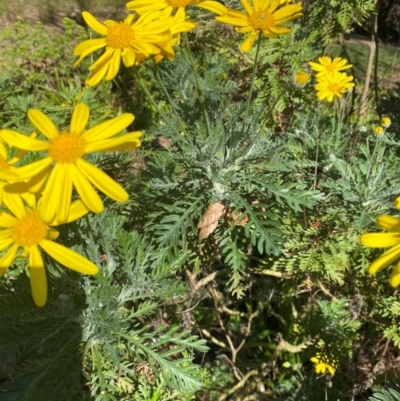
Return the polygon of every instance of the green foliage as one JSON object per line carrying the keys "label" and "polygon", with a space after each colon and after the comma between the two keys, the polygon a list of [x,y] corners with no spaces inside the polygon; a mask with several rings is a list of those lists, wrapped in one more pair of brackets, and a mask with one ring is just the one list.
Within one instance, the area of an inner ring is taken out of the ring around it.
{"label": "green foliage", "polygon": [[389,388],[379,387],[381,388],[376,388],[374,393],[373,396],[369,397],[368,400],[371,401],[399,401],[400,399],[400,392],[395,390],[399,390],[399,384],[398,379],[394,381],[389,383]]}
{"label": "green foliage", "polygon": [[[361,25],[367,19],[373,15],[375,11],[375,5],[373,0],[354,0],[342,1],[333,0],[329,1],[322,1],[312,2],[307,14],[306,18],[310,28],[309,35],[314,41],[321,40],[327,45],[333,39],[337,39],[339,35],[351,32],[351,28],[354,23]],[[318,20],[318,24],[314,23]]]}
{"label": "green foliage", "polygon": [[[381,250],[372,251],[359,245],[359,235],[367,231],[378,231],[373,220],[381,214],[396,214],[391,201],[400,194],[398,136],[394,128],[379,139],[357,127],[358,88],[331,104],[318,102],[311,81],[303,90],[293,86],[291,77],[321,55],[343,55],[335,39],[374,14],[373,0],[311,1],[303,21],[295,23],[291,34],[269,39],[262,37],[258,61],[255,48],[247,55],[237,48],[239,38],[202,9],[189,8],[188,13],[200,22],[193,34],[183,35],[173,61],[149,62],[120,71],[116,80],[83,90],[89,59],[74,70],[73,46],[88,37],[85,31],[70,20],[64,20],[63,31],[53,32],[48,26],[17,21],[1,32],[0,66],[10,59],[6,74],[0,75],[0,125],[29,135],[34,128],[25,117],[28,110],[36,107],[50,116],[58,126],[67,129],[74,105],[81,101],[91,106],[90,126],[128,110],[136,114],[135,126],[147,126],[141,150],[90,156],[90,160],[123,185],[131,199],[117,205],[105,199],[106,211],[60,227],[60,242],[82,254],[102,268],[96,277],[81,277],[46,258],[50,295],[46,308],[35,308],[31,299],[25,260],[19,260],[0,282],[0,398],[7,401],[66,400],[168,401],[281,399],[296,400],[346,399],[350,391],[370,386],[375,360],[393,353],[400,344],[399,318],[400,304],[397,293],[387,286],[387,270],[371,278],[365,270]],[[336,360],[335,376],[318,376],[309,359],[320,351]],[[371,400],[400,400],[396,391],[380,389]],[[218,202],[225,208],[219,214],[208,210]],[[240,1],[227,1],[227,5],[242,9]],[[202,232],[199,223],[210,222]]]}

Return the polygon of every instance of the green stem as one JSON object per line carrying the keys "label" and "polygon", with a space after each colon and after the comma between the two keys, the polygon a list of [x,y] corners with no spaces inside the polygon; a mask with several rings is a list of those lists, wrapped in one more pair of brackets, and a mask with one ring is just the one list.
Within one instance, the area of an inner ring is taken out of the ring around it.
{"label": "green stem", "polygon": [[192,71],[198,93],[201,110],[205,121],[206,129],[208,137],[211,137],[211,132],[209,120],[205,104],[204,98],[197,75],[195,66],[194,61],[190,47],[188,37],[186,33],[183,33],[186,51],[185,54],[188,62]]}
{"label": "green stem", "polygon": [[368,181],[370,177],[370,174],[372,169],[372,165],[374,161],[375,155],[377,152],[380,146],[381,141],[379,140],[381,139],[377,138],[375,144],[373,152],[369,163],[366,177],[365,181],[365,185],[368,186]]}
{"label": "green stem", "polygon": [[146,95],[149,101],[152,103],[156,110],[169,125],[184,142],[187,143],[187,139],[181,134],[174,124],[170,119],[160,108],[149,91],[145,84],[143,83],[141,78],[137,70],[138,69],[133,69],[135,76],[136,79],[139,85],[143,91]]}
{"label": "green stem", "polygon": [[246,126],[246,122],[248,114],[250,107],[252,95],[253,94],[254,82],[255,75],[258,62],[261,42],[261,34],[259,31],[257,41],[256,53],[253,66],[251,79],[249,93],[246,106],[246,109],[241,132],[242,134],[244,131]]}
{"label": "green stem", "polygon": [[168,101],[171,106],[171,107],[176,118],[179,123],[184,134],[186,134],[185,129],[185,127],[182,120],[179,115],[175,105],[167,89],[162,81],[159,72],[158,66],[155,62],[154,66],[155,76],[157,81]]}

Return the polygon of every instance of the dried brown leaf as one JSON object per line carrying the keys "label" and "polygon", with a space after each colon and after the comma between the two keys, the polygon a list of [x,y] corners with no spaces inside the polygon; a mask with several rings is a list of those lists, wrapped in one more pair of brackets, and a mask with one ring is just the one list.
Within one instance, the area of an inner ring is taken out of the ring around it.
{"label": "dried brown leaf", "polygon": [[199,230],[198,237],[200,241],[206,238],[213,233],[218,225],[219,219],[223,216],[225,212],[225,208],[223,204],[217,201],[216,203],[209,205],[203,215],[197,226]]}

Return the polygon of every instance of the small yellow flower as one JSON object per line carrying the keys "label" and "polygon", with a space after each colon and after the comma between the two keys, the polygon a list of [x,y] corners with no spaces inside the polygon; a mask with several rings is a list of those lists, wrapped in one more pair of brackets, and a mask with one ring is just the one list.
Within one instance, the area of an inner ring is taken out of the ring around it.
{"label": "small yellow flower", "polygon": [[292,81],[295,86],[299,88],[302,88],[307,85],[307,84],[310,80],[311,76],[308,72],[304,71],[300,71],[292,75]]}
{"label": "small yellow flower", "polygon": [[382,127],[387,128],[389,128],[391,124],[391,119],[389,117],[385,116],[381,118],[381,123]]}
{"label": "small yellow flower", "polygon": [[[385,252],[373,262],[371,264],[368,270],[369,274],[375,274],[387,267],[400,258],[400,218],[395,217],[388,215],[382,215],[377,218],[376,223],[379,227],[390,232],[388,233],[371,233],[365,234],[360,237],[361,244],[368,247],[379,248],[392,247]],[[391,274],[389,282],[391,286],[396,287],[400,284],[400,263],[397,263]],[[395,202],[396,207],[400,207],[400,198],[397,198]]]}
{"label": "small yellow flower", "polygon": [[314,62],[309,62],[310,67],[315,71],[317,71],[316,77],[319,78],[325,75],[333,74],[335,71],[338,72],[351,68],[353,66],[351,64],[347,64],[347,60],[339,57],[337,57],[332,60],[332,57],[323,56],[318,58],[319,64]]}
{"label": "small yellow flower", "polygon": [[[35,304],[40,307],[46,305],[47,295],[47,280],[40,249],[64,266],[83,274],[95,275],[99,271],[97,266],[79,254],[53,241],[60,234],[52,227],[60,224],[55,218],[49,222],[43,221],[43,205],[40,201],[37,207],[34,194],[28,199],[29,206],[25,206],[21,199],[17,202],[8,205],[8,209],[12,213],[0,212],[0,251],[7,250],[0,259],[0,276],[1,278],[17,257],[23,256],[28,258],[28,264],[30,272],[30,280],[32,293]],[[72,204],[65,222],[73,222],[87,213],[88,209],[82,201],[77,201]],[[23,253],[17,253],[21,248]]]}
{"label": "small yellow flower", "polygon": [[[0,136],[6,143],[19,149],[34,151],[44,151],[48,153],[41,159],[18,169],[18,173],[22,179],[33,181],[32,185],[36,185],[38,191],[48,176],[42,195],[43,215],[44,221],[52,221],[55,216],[60,223],[65,222],[69,216],[73,186],[89,210],[98,213],[103,211],[103,202],[93,186],[114,200],[122,202],[128,200],[128,194],[119,184],[98,168],[84,159],[85,155],[94,152],[116,151],[135,148],[141,145],[140,138],[142,133],[138,131],[129,133],[113,138],[117,134],[133,122],[134,117],[131,113],[126,113],[84,131],[89,119],[89,107],[83,103],[79,103],[74,108],[69,130],[65,131],[59,131],[52,121],[40,110],[32,109],[28,111],[28,118],[38,131],[44,135],[47,140],[38,140],[7,129],[0,130]],[[27,192],[27,182],[13,183],[15,192],[20,187],[20,193]]]}
{"label": "small yellow flower", "polygon": [[298,18],[302,16],[302,2],[284,6],[279,8],[280,2],[276,0],[253,0],[254,7],[249,0],[240,0],[246,12],[231,9],[227,9],[227,13],[221,16],[215,18],[220,22],[235,26],[236,32],[245,34],[249,34],[240,47],[242,51],[246,52],[250,51],[257,36],[261,32],[267,37],[274,38],[280,35],[291,33],[292,29],[280,26],[284,23]]}
{"label": "small yellow flower", "polygon": [[322,373],[320,374],[325,374],[327,370],[333,376],[335,372],[335,368],[337,364],[333,357],[329,357],[325,354],[317,353],[316,356],[311,358],[310,360],[314,363],[315,363],[315,370],[317,374]]}
{"label": "small yellow flower", "polygon": [[384,133],[385,132],[383,127],[381,126],[376,126],[374,130],[374,134],[378,137],[382,136]]}
{"label": "small yellow flower", "polygon": [[90,86],[96,85],[105,77],[106,80],[113,80],[119,71],[121,59],[126,67],[132,67],[136,62],[136,53],[144,54],[147,57],[160,53],[160,48],[154,44],[170,40],[171,34],[170,29],[174,22],[173,18],[160,12],[142,15],[135,22],[133,13],[125,18],[123,22],[117,22],[110,20],[101,23],[94,18],[89,12],[83,12],[82,16],[91,29],[103,36],[103,38],[93,39],[87,40],[77,45],[74,50],[74,55],[79,57],[75,65],[79,64],[84,58],[95,51],[105,47],[105,51],[93,65],[89,69],[92,73],[90,77],[86,80],[86,84]]}
{"label": "small yellow flower", "polygon": [[332,102],[335,96],[339,98],[351,88],[354,87],[355,84],[351,82],[353,80],[353,76],[349,76],[346,74],[335,71],[328,75],[324,75],[318,78],[317,85],[314,87],[317,91],[317,96],[318,100],[322,100],[326,98],[328,102]]}

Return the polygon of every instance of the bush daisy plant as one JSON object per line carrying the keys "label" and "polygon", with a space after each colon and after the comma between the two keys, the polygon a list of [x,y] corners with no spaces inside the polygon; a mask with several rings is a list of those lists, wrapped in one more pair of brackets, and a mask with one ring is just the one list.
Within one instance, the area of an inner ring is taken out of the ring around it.
{"label": "bush daisy plant", "polygon": [[[327,398],[344,399],[350,389],[361,389],[373,374],[349,374],[355,362],[375,358],[384,347],[370,348],[368,335],[400,345],[400,336],[396,323],[398,296],[389,289],[400,285],[400,221],[395,210],[400,208],[399,160],[389,128],[392,122],[388,115],[372,112],[368,121],[381,121],[372,131],[358,126],[359,92],[350,58],[333,45],[351,24],[374,14],[373,1],[350,0],[333,4],[284,0],[128,0],[120,15],[83,11],[81,15],[88,29],[69,50],[76,58],[71,70],[34,95],[23,93],[10,78],[0,76],[0,181],[0,398],[28,400],[173,400],[209,399],[213,401],[255,399],[268,389],[268,397],[280,399]],[[389,313],[373,320],[386,303],[392,305]],[[316,30],[332,44],[322,49]],[[392,269],[388,285],[384,274],[374,275],[387,268]],[[387,233],[369,232],[375,223]],[[389,248],[380,255],[369,248]],[[13,366],[3,379],[3,366]],[[327,20],[314,21],[315,14]]]}

